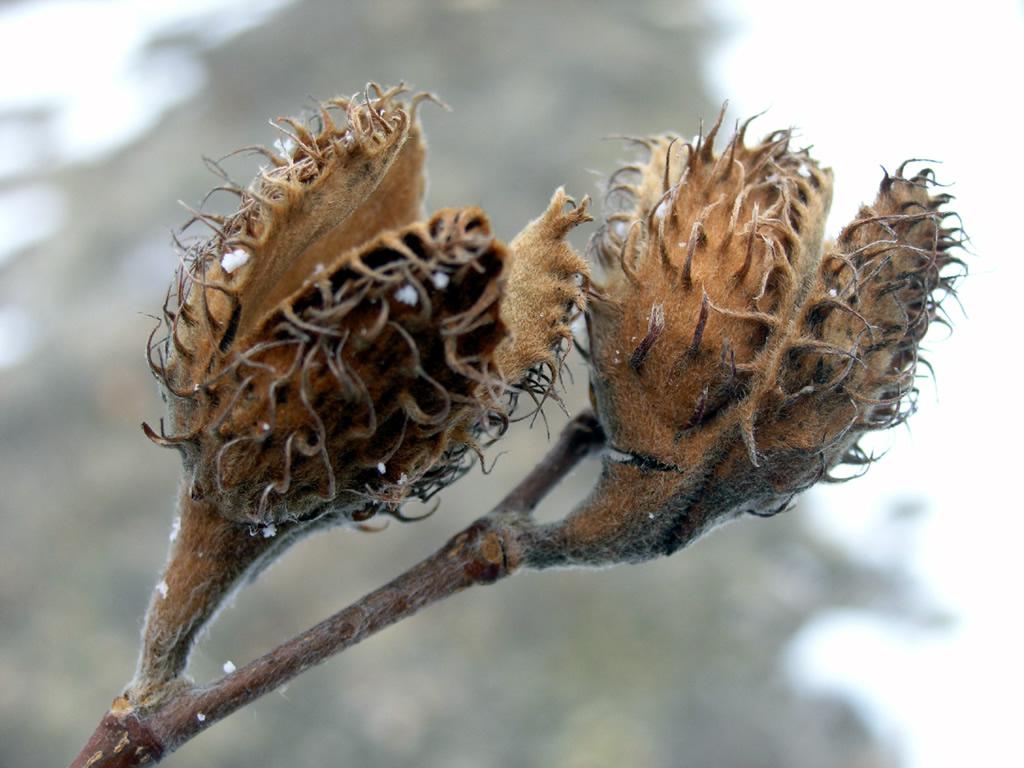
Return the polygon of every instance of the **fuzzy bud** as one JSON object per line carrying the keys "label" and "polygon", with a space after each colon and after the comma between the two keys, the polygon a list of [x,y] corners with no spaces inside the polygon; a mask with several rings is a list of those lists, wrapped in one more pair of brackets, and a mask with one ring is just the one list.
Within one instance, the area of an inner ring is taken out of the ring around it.
{"label": "fuzzy bud", "polygon": [[931,195],[931,171],[885,177],[873,206],[864,207],[833,244],[822,243],[833,177],[804,151],[790,149],[790,131],[778,131],[751,147],[744,146],[745,124],[718,155],[713,149],[721,118],[708,135],[686,145],[669,136],[642,141],[649,158],[611,176],[606,222],[591,244],[607,274],[588,305],[592,398],[609,443],[602,480],[594,492],[559,528],[548,531],[554,546],[536,556],[534,565],[591,564],[641,560],[675,551],[714,526],[745,513],[766,517],[784,509],[797,493],[825,478],[837,464],[869,461],[856,442],[865,432],[898,424],[913,408],[918,345],[952,283],[944,268],[959,261],[950,255],[959,231],[945,227],[947,195]]}

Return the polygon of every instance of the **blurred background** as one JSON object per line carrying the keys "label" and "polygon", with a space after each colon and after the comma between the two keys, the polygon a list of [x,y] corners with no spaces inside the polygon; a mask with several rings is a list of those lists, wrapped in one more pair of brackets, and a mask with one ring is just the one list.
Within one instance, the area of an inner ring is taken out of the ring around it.
{"label": "blurred background", "polygon": [[[694,133],[730,98],[729,120],[768,109],[753,133],[790,125],[836,175],[832,232],[873,196],[882,172],[908,157],[937,158],[940,181],[951,182],[976,255],[961,294],[969,322],[952,302],[953,339],[937,327],[927,342],[939,381],[924,380],[919,415],[873,445],[890,454],[855,483],[813,490],[787,516],[735,523],[671,559],[608,571],[529,574],[459,596],[373,638],[226,720],[169,758],[167,766],[685,766],[695,768],[871,768],[1022,764],[1019,738],[1021,534],[1014,442],[1024,424],[1010,389],[1019,381],[1011,315],[1022,280],[1015,195],[1021,165],[1013,143],[1023,117],[1016,79],[1024,69],[1024,15],[1020,1],[862,3],[648,0],[626,2],[230,0],[0,2],[0,500],[0,768],[67,764],[133,670],[140,620],[166,550],[179,463],[144,439],[138,422],[158,419],[162,408],[142,356],[146,338],[175,265],[169,234],[215,182],[200,159],[276,138],[266,119],[298,112],[316,99],[401,80],[439,94],[455,111],[422,110],[430,147],[428,207],[480,204],[506,240],[543,209],[555,186],[600,198],[600,180],[631,153],[609,134]],[[503,454],[490,476],[475,473],[449,490],[433,518],[373,535],[337,531],[303,543],[225,611],[199,648],[191,671],[200,681],[218,676],[226,660],[240,665],[402,571],[490,506],[546,449],[545,429],[521,424],[497,447]],[[587,490],[597,472],[595,461],[577,471],[543,507],[542,516],[561,514]],[[578,360],[564,400],[573,411],[583,404],[586,373]],[[551,408],[552,432],[567,419]]]}

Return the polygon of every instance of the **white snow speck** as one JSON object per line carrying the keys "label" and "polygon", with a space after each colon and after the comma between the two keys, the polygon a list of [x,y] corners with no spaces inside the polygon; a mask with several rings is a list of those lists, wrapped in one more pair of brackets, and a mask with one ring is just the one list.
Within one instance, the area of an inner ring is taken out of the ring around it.
{"label": "white snow speck", "polygon": [[431,280],[435,288],[439,290],[444,290],[449,285],[450,281],[449,275],[447,273],[439,271],[434,273],[431,278]]}
{"label": "white snow speck", "polygon": [[377,464],[377,471],[382,475],[386,473],[386,465],[382,462],[381,462]]}
{"label": "white snow speck", "polygon": [[180,516],[176,516],[172,522],[172,525],[169,536],[169,541],[172,542],[176,541],[180,532],[181,526],[181,520]]}
{"label": "white snow speck", "polygon": [[323,263],[317,263],[314,269],[314,273],[320,273],[324,271],[325,267]]}
{"label": "white snow speck", "polygon": [[653,513],[648,513],[648,516],[649,520],[654,520],[655,518],[655,514]]}
{"label": "white snow speck", "polygon": [[267,432],[270,431],[271,427],[269,423],[265,421],[261,423],[260,427],[263,432]]}
{"label": "white snow speck", "polygon": [[262,528],[262,538],[271,538],[275,536],[277,532],[276,525],[272,524],[269,524]]}
{"label": "white snow speck", "polygon": [[236,671],[236,665],[232,661],[228,660],[223,663],[222,668],[225,674],[230,674]]}
{"label": "white snow speck", "polygon": [[221,265],[225,272],[231,274],[240,267],[247,263],[250,257],[248,252],[243,249],[236,249],[224,254],[221,260]]}
{"label": "white snow speck", "polygon": [[586,319],[583,313],[579,313],[573,320],[570,326],[571,332],[577,337],[583,337],[586,331]]}
{"label": "white snow speck", "polygon": [[402,303],[412,306],[415,306],[418,302],[418,294],[415,288],[412,285],[406,284],[394,292],[395,299]]}
{"label": "white snow speck", "polygon": [[838,295],[838,292],[836,288],[831,288],[827,291],[829,295],[834,297]]}
{"label": "white snow speck", "polygon": [[801,177],[808,178],[812,176],[810,168],[805,163],[801,163],[798,167],[797,172]]}
{"label": "white snow speck", "polygon": [[162,599],[166,599],[168,594],[169,588],[165,580],[161,580],[156,586],[156,590],[160,595]]}
{"label": "white snow speck", "polygon": [[633,455],[629,453],[622,451],[612,447],[607,447],[605,450],[605,454],[610,461],[622,463],[632,462],[633,458]]}
{"label": "white snow speck", "polygon": [[403,485],[407,483],[408,479],[407,475],[403,472],[400,476],[398,480],[398,485]]}
{"label": "white snow speck", "polygon": [[660,219],[664,219],[668,210],[668,200],[666,199],[659,204],[655,210],[654,214],[655,218]]}
{"label": "white snow speck", "polygon": [[280,155],[289,159],[293,158],[294,151],[296,147],[295,141],[289,137],[283,140],[280,138],[275,139],[273,145]]}
{"label": "white snow speck", "polygon": [[202,712],[198,712],[196,716],[198,722],[204,722],[206,719],[206,715]]}

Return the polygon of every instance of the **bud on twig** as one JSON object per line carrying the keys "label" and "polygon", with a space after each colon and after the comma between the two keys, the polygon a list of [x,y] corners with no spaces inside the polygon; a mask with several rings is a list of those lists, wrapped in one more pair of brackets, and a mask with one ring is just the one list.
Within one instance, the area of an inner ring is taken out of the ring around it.
{"label": "bud on twig", "polygon": [[595,290],[588,309],[593,401],[608,437],[605,472],[594,494],[562,524],[545,532],[553,541],[535,557],[535,565],[635,561],[675,551],[715,525],[742,514],[770,515],[785,509],[796,494],[823,479],[840,463],[864,464],[871,459],[856,444],[865,432],[898,424],[913,410],[918,346],[953,281],[944,268],[961,263],[948,252],[960,243],[957,230],[946,227],[948,195],[932,195],[933,175],[926,169],[907,179],[902,165],[894,176],[886,174],[874,205],[864,208],[833,244],[822,244],[833,178],[803,150],[791,150],[791,131],[777,131],[752,147],[744,146],[745,124],[719,155],[713,150],[721,116],[709,134],[685,145],[671,136],[644,140],[648,161],[627,166],[611,177],[606,222],[591,244],[607,275]]}

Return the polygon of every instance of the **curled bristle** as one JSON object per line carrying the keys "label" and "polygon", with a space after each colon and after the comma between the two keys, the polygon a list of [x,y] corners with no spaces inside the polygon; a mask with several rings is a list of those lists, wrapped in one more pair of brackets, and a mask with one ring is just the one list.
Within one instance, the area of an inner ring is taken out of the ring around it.
{"label": "curled bristle", "polygon": [[[820,252],[820,237],[831,194],[831,175],[804,152],[789,148],[789,132],[774,133],[752,147],[744,145],[741,132],[734,135],[720,155],[713,146],[724,119],[721,114],[708,135],[684,144],[673,136],[650,138],[647,163],[629,165],[629,184],[618,180],[607,201],[607,220],[590,245],[604,267],[605,277],[598,287],[606,302],[592,307],[590,320],[597,393],[605,396],[609,414],[641,401],[656,411],[666,430],[656,437],[658,450],[677,451],[675,436],[699,412],[705,422],[745,397],[750,365],[765,355],[786,312],[791,310]],[[654,352],[647,352],[649,309],[661,305],[667,318]],[[638,426],[638,431],[621,437],[627,443],[651,443],[648,429]],[[727,338],[730,346],[730,378],[726,384],[719,365]],[[612,416],[626,430],[629,419]],[[643,371],[635,365],[642,350]]]}
{"label": "curled bristle", "polygon": [[303,285],[263,319],[240,348],[229,344],[219,364],[191,383],[192,398],[173,412],[179,430],[192,436],[184,451],[186,467],[207,500],[214,501],[222,515],[245,523],[305,519],[331,509],[366,507],[365,486],[373,497],[396,504],[408,497],[426,496],[459,474],[465,442],[501,411],[505,384],[496,361],[498,347],[507,334],[499,313],[509,251],[493,238],[486,215],[473,208],[443,210],[426,222],[383,233],[370,242],[312,273]]}
{"label": "curled bristle", "polygon": [[217,186],[238,196],[238,209],[231,216],[216,216],[191,208],[192,222],[202,222],[213,236],[182,245],[177,288],[168,299],[169,337],[173,343],[166,356],[170,378],[196,379],[232,355],[236,344],[242,348],[260,323],[318,267],[366,241],[384,229],[403,226],[422,217],[423,149],[419,128],[400,87],[384,89],[372,84],[363,98],[331,100],[320,105],[315,119],[309,122],[287,117],[272,121],[282,136],[273,149],[253,147],[270,162],[245,189],[230,181],[218,162],[212,166],[225,183]]}
{"label": "curled bristle", "polygon": [[560,189],[547,212],[507,248],[493,238],[487,217],[477,209],[445,209],[426,221],[422,213],[425,149],[416,115],[418,103],[437,99],[425,93],[406,98],[404,86],[385,88],[370,83],[360,95],[323,102],[310,120],[283,117],[272,122],[282,134],[272,149],[256,148],[270,163],[245,190],[236,186],[218,162],[207,163],[240,202],[234,215],[216,216],[194,209],[192,217],[212,230],[212,237],[181,244],[181,267],[164,302],[165,338],[149,340],[150,367],[163,386],[169,410],[169,433],[146,430],[152,441],[181,450],[195,499],[213,502],[222,516],[249,523],[318,517],[326,511],[366,519],[367,509],[397,509],[407,497],[427,498],[464,471],[466,450],[477,450],[508,423],[507,408],[520,388],[546,398],[560,366],[572,314],[582,310],[587,268],[564,242],[565,233],[587,217],[586,201],[577,207]]}
{"label": "curled bristle", "polygon": [[[576,536],[603,536],[603,558],[621,545],[607,540],[613,528],[625,539],[642,535],[623,556],[630,559],[674,550],[722,520],[744,513],[766,516],[785,508],[793,495],[830,475],[841,462],[865,467],[873,461],[856,444],[867,431],[889,428],[906,420],[915,408],[919,346],[932,322],[942,322],[942,302],[954,293],[962,262],[952,253],[964,240],[958,216],[945,208],[952,198],[936,191],[934,171],[905,163],[882,178],[877,197],[829,244],[823,243],[833,177],[804,150],[793,148],[792,130],[775,131],[753,146],[744,144],[745,123],[718,154],[713,146],[722,118],[710,132],[685,145],[672,135],[643,140],[646,161],[630,163],[611,176],[604,222],[589,246],[604,270],[588,309],[592,397],[611,446],[631,459],[607,472],[598,490],[568,520]],[[640,483],[644,488],[618,489],[626,483]]]}

